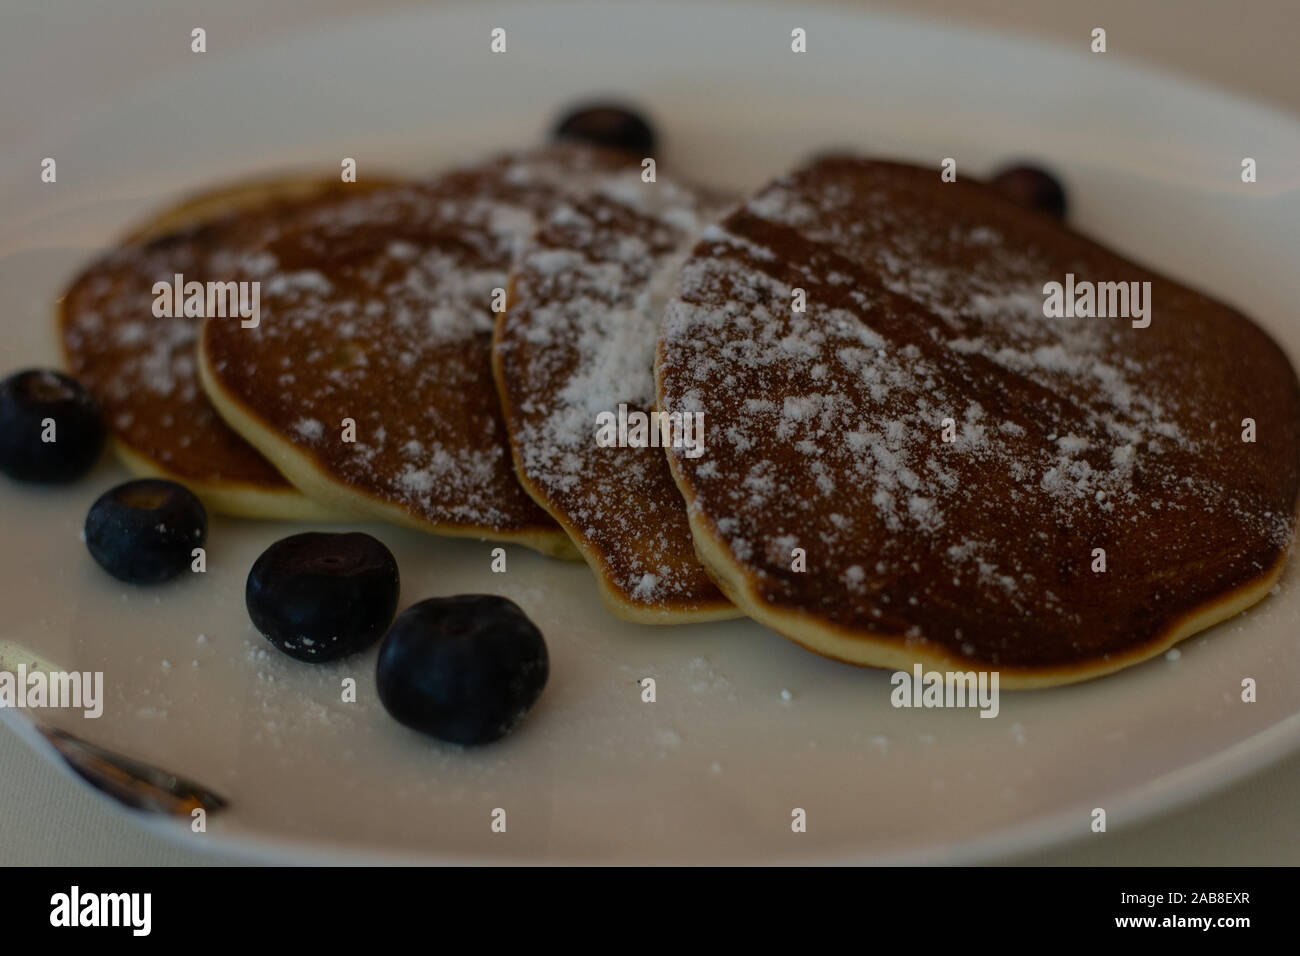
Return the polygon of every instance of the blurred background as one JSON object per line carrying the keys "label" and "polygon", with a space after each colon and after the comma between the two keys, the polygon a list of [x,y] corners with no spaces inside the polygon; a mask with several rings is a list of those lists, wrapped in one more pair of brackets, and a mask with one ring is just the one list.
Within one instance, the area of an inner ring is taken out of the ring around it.
{"label": "blurred background", "polygon": [[[135,89],[161,80],[189,65],[187,46],[174,40],[198,25],[208,30],[209,58],[219,58],[293,34],[392,9],[430,5],[418,0],[120,0],[100,5],[78,0],[0,0],[0,127],[8,144],[35,138],[46,124],[62,125]],[[1228,90],[1300,118],[1300,72],[1295,47],[1300,34],[1300,0],[873,0],[821,0],[825,5],[862,7],[1046,40],[1084,50],[1094,26],[1107,29],[1109,55]],[[1076,843],[1004,862],[1083,865],[1126,864],[1300,864],[1300,755],[1221,792],[1124,832],[1124,839]],[[229,860],[175,846],[140,830],[98,798],[34,756],[6,730],[0,735],[0,865],[194,864]],[[491,0],[444,0],[445,5],[471,1],[481,8]]]}
{"label": "blurred background", "polygon": [[[7,140],[24,139],[53,114],[87,110],[125,90],[187,66],[188,48],[169,40],[199,24],[209,32],[209,57],[220,56],[302,30],[384,10],[474,2],[478,7],[492,0],[119,0],[101,6],[78,0],[0,0],[0,88],[5,91],[0,117]],[[1086,49],[1092,27],[1108,29],[1108,54],[1183,74],[1300,115],[1300,80],[1296,46],[1300,31],[1300,4],[1294,0],[820,0],[827,6],[859,7],[1032,36]]]}

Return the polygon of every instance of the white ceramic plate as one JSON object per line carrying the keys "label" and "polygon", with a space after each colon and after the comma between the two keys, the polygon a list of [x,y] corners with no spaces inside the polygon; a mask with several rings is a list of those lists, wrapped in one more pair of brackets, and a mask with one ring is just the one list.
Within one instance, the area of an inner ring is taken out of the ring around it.
{"label": "white ceramic plate", "polygon": [[[242,606],[243,578],[260,549],[298,526],[214,518],[207,574],[152,590],[117,585],[93,564],[78,536],[87,506],[125,473],[108,463],[72,489],[36,490],[1,482],[0,634],[66,669],[104,671],[108,704],[97,722],[51,711],[44,716],[93,741],[196,778],[232,800],[201,837],[168,825],[174,836],[282,858],[576,861],[924,861],[984,859],[1087,832],[1093,807],[1106,807],[1112,827],[1204,792],[1275,758],[1300,741],[1300,658],[1294,652],[1300,597],[1293,567],[1274,596],[1252,611],[1184,644],[1179,660],[1161,659],[1085,686],[1003,696],[1000,716],[890,708],[888,675],[823,661],[748,621],[665,630],[627,625],[604,614],[588,570],[512,549],[506,575],[489,573],[489,545],[436,539],[386,526],[367,527],[397,553],[403,576],[402,606],[435,594],[491,590],[512,597],[542,626],[552,653],[552,682],[521,730],[500,744],[470,752],[432,742],[393,723],[373,697],[374,653],[319,668],[277,654],[253,631]],[[661,160],[711,182],[752,188],[816,148],[848,145],[937,165],[947,155],[975,175],[1010,157],[1036,156],[1064,175],[1078,228],[1241,307],[1300,355],[1300,277],[1293,265],[1300,211],[1300,129],[1278,114],[1098,55],[892,19],[822,11],[652,4],[414,12],[318,33],[193,70],[4,157],[0,233],[0,369],[55,362],[49,305],[65,280],[127,224],[190,188],[287,167],[335,173],[343,155],[358,158],[361,171],[418,170],[539,139],[557,110],[588,94],[621,93],[648,107],[664,136]],[[43,187],[32,172],[43,154],[59,157],[59,184]],[[1238,178],[1241,157],[1256,158],[1262,181],[1247,187]],[[489,53],[489,29],[507,28],[508,53]],[[1257,704],[1238,700],[1243,676],[1261,682]],[[658,702],[641,703],[638,678],[657,678]],[[789,52],[792,27],[808,30],[808,54]],[[342,677],[357,677],[360,702],[340,701]],[[807,833],[791,833],[792,808],[807,810]],[[507,810],[507,833],[490,831],[493,809]]]}

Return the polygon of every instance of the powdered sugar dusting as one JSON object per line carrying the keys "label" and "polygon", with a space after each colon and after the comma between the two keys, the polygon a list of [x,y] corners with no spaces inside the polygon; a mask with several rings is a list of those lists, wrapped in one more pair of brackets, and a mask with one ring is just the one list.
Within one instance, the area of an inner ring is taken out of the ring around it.
{"label": "powdered sugar dusting", "polygon": [[[559,146],[532,153],[513,154],[422,183],[379,189],[295,217],[259,250],[283,263],[309,263],[322,280],[305,280],[299,270],[277,272],[263,288],[262,325],[252,331],[213,321],[205,329],[205,346],[222,383],[290,441],[308,449],[333,478],[390,508],[395,507],[433,528],[508,534],[555,526],[515,482],[490,367],[490,338],[511,261],[544,217],[586,190],[595,161],[589,150]],[[282,389],[266,387],[288,368],[294,379]],[[355,440],[340,438],[343,420],[355,421]],[[323,432],[302,428],[303,417],[327,423]]]}
{"label": "powdered sugar dusting", "polygon": [[[1150,607],[1152,567],[1196,567],[1206,589],[1228,572],[1204,565],[1205,549],[1225,549],[1220,565],[1248,577],[1289,542],[1293,501],[1266,472],[1239,474],[1241,445],[1224,443],[1237,419],[1243,383],[1218,346],[1220,306],[1156,277],[1154,325],[1142,330],[1112,319],[1044,319],[1042,284],[1071,272],[1112,281],[1152,277],[1085,240],[1009,209],[998,199],[939,184],[937,177],[907,167],[836,161],[780,179],[702,237],[665,313],[660,379],[666,411],[703,407],[714,423],[706,458],[672,457],[727,548],[771,602],[806,608],[841,623],[974,649],[993,663],[1017,654],[1078,655],[1059,635],[1122,646],[1134,633],[1092,616],[1122,600]],[[1131,590],[1115,598],[1115,578],[1104,579],[1090,568],[1094,546],[1123,554]],[[1296,434],[1285,362],[1268,367],[1283,399],[1278,433]],[[773,557],[772,540],[792,534],[808,549],[808,573],[793,572],[788,554]],[[989,621],[1007,621],[1002,631],[955,636]],[[806,291],[807,311],[792,310],[795,288]],[[1058,636],[1044,644],[1041,627]]]}
{"label": "powdered sugar dusting", "polygon": [[655,407],[653,365],[659,320],[681,261],[709,215],[721,209],[717,202],[661,176],[655,184],[642,182],[639,167],[631,164],[599,176],[593,194],[559,206],[524,252],[513,276],[514,295],[497,343],[516,456],[527,479],[574,530],[582,543],[599,554],[599,569],[622,600],[648,607],[691,607],[723,601],[695,558],[681,501],[659,448],[600,448],[595,440],[598,415],[626,409],[644,412]]}
{"label": "powdered sugar dusting", "polygon": [[[187,281],[227,281],[238,271],[261,278],[275,268],[273,256],[247,254],[248,247],[275,233],[283,208],[279,206],[236,214],[151,240],[124,244],[88,267],[70,286],[63,303],[62,335],[72,372],[90,389],[105,410],[105,420],[118,439],[137,454],[183,479],[218,485],[226,481],[284,492],[289,486],[278,472],[219,418],[199,386],[195,351],[201,318],[186,315],[154,316],[155,282],[173,283],[178,273]],[[317,284],[320,276],[298,271],[284,279],[286,289]]]}

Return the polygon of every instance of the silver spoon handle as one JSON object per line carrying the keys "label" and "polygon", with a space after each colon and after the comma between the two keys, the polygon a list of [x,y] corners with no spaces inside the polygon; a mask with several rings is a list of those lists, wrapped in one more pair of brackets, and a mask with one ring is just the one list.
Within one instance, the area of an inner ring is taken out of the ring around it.
{"label": "silver spoon handle", "polygon": [[131,808],[189,819],[195,809],[201,809],[212,814],[228,805],[225,799],[195,782],[87,742],[65,731],[37,723],[35,729],[77,774],[100,791]]}

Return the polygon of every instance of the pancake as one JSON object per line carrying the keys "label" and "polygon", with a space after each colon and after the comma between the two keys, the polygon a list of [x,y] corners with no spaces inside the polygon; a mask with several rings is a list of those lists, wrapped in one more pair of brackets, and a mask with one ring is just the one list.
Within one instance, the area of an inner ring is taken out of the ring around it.
{"label": "pancake", "polygon": [[[566,195],[580,193],[608,159],[594,150],[572,145],[503,156],[426,181],[385,190],[300,215],[251,253],[273,265],[262,280],[260,326],[247,330],[234,320],[208,319],[199,350],[203,385],[225,420],[272,461],[296,486],[323,503],[353,508],[433,533],[520,543],[554,555],[578,557],[566,534],[517,484],[491,369],[494,289],[505,289],[509,265],[542,216]],[[354,442],[344,431],[345,418],[355,422]]]}
{"label": "pancake", "polygon": [[318,203],[367,186],[298,178],[248,182],[211,191],[166,209],[132,230],[119,246],[85,269],[72,283],[59,303],[57,321],[67,367],[100,401],[115,453],[134,473],[176,480],[193,490],[212,511],[242,516],[293,519],[330,519],[341,515],[301,495],[266,459],[221,421],[197,383],[196,348],[201,319],[194,317],[155,317],[153,311],[155,281],[172,282],[175,273],[200,282],[224,280],[237,250],[267,232],[298,202]]}
{"label": "pancake", "polygon": [[525,490],[561,524],[596,574],[603,602],[615,616],[640,623],[669,624],[738,616],[697,559],[684,509],[660,447],[597,444],[598,416],[652,410],[654,402],[653,362],[660,318],[679,265],[706,219],[723,211],[719,199],[660,178],[653,184],[642,183],[639,164],[633,161],[602,175],[593,193],[555,206],[510,273],[509,310],[498,317],[493,352],[494,369],[518,477]]}
{"label": "pancake", "polygon": [[[660,406],[670,412],[707,411],[708,452],[693,460],[670,448],[670,467],[685,499],[698,551],[727,594],[748,614],[815,652],[857,664],[900,669],[997,670],[1004,688],[1046,687],[1099,676],[1142,661],[1263,598],[1278,578],[1293,535],[1300,445],[1300,386],[1286,356],[1262,330],[1235,310],[1141,267],[973,182],[941,183],[933,169],[834,157],[802,168],[764,188],[696,244],[665,315],[656,371]],[[1150,325],[1139,329],[1127,318],[1045,318],[1044,285],[1076,282],[1150,282]],[[807,312],[791,311],[793,288],[806,290]],[[806,571],[791,570],[794,548],[806,551]],[[1257,441],[1243,442],[1245,418],[1256,420]]]}

